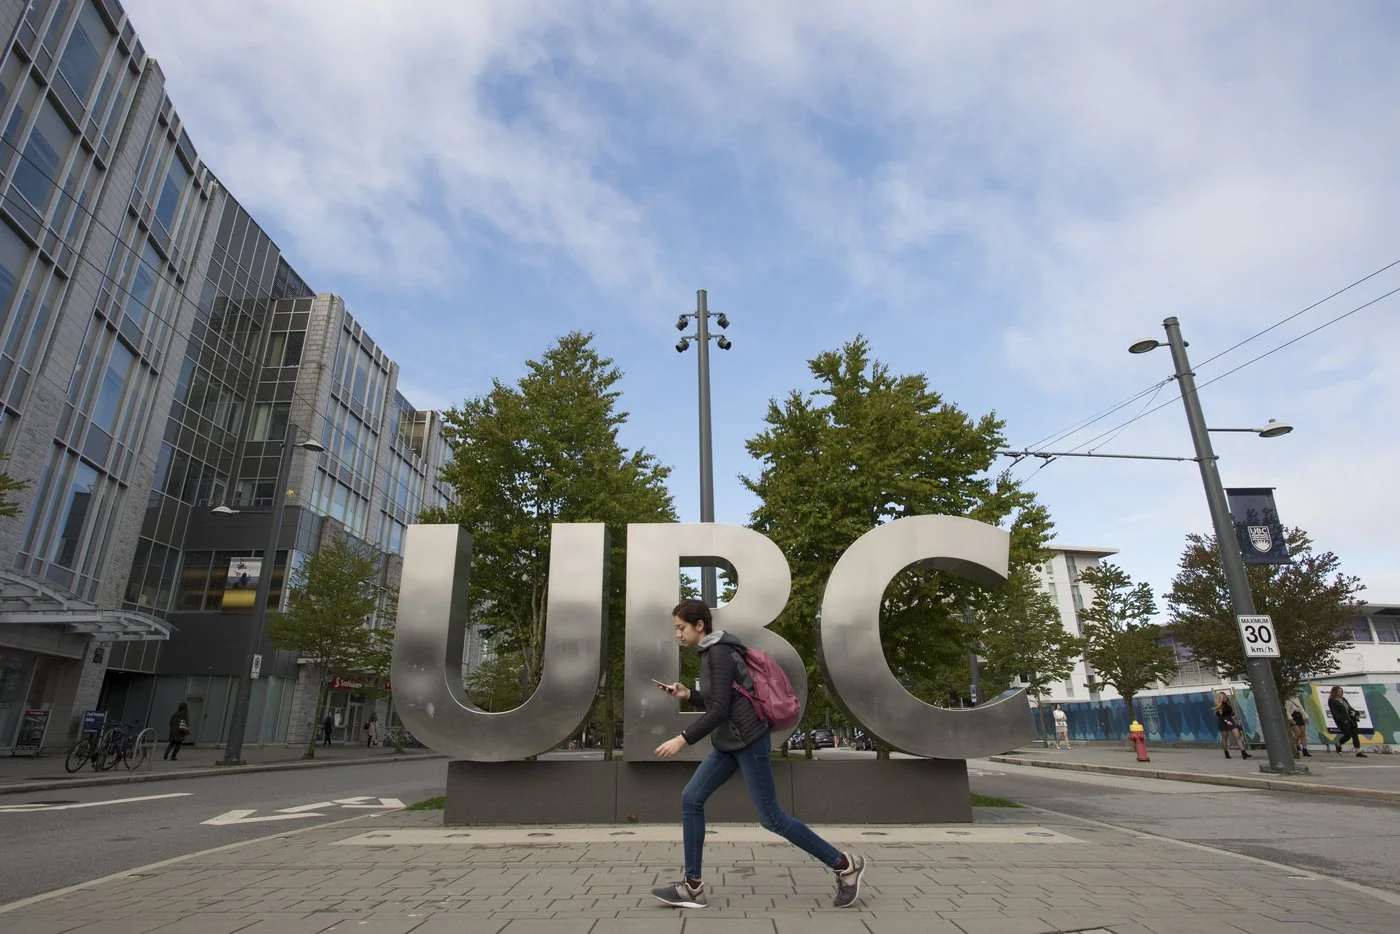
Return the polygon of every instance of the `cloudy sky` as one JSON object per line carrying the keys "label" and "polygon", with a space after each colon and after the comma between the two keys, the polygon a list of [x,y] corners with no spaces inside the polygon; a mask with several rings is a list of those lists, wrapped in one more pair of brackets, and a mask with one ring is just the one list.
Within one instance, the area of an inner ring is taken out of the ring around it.
{"label": "cloudy sky", "polygon": [[[630,2],[285,0],[125,0],[202,157],[271,233],[314,289],[336,292],[402,367],[402,390],[420,407],[445,407],[482,392],[571,328],[590,330],[625,371],[626,441],[674,465],[673,488],[683,519],[698,519],[695,354],[676,355],[674,323],[702,287],[731,320],[732,351],[712,356],[718,521],[745,522],[753,503],[736,478],[755,469],[742,444],[759,430],[768,399],[811,384],[805,361],[861,333],[896,371],[925,371],[943,396],[974,413],[998,411],[1013,445],[1065,450],[1148,413],[1082,449],[1135,454],[1188,455],[1191,445],[1173,382],[1134,399],[1172,374],[1167,351],[1131,357],[1124,348],[1179,315],[1202,383],[1400,286],[1399,265],[1206,364],[1220,352],[1400,258],[1400,126],[1395,119],[1400,12],[1386,2],[937,3],[931,2]],[[1372,601],[1400,601],[1399,460],[1398,295],[1380,301],[1202,389],[1211,425],[1242,428],[1276,418],[1297,426],[1285,439],[1215,435],[1226,485],[1274,487],[1284,521],[1303,526],[1367,583]],[[1067,459],[1016,466],[1053,512],[1061,543],[1114,547],[1132,575],[1165,590],[1187,533],[1210,526],[1198,474],[1191,463]],[[1060,433],[1130,398],[1132,404],[1061,439]]]}

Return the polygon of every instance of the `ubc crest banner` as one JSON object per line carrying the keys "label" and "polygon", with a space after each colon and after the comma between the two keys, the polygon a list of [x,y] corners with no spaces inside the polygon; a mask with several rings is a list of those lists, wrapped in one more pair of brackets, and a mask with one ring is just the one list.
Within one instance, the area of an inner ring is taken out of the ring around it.
{"label": "ubc crest banner", "polygon": [[1279,565],[1292,563],[1275,506],[1272,488],[1237,488],[1226,490],[1238,543],[1246,564],[1263,565]]}

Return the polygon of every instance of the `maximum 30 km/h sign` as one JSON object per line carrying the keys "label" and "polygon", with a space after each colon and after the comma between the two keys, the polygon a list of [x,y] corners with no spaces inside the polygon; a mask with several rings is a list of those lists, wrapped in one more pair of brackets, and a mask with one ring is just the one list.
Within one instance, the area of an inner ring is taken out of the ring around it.
{"label": "maximum 30 km/h sign", "polygon": [[1280,652],[1276,634],[1270,615],[1242,615],[1237,618],[1246,658],[1280,658]]}

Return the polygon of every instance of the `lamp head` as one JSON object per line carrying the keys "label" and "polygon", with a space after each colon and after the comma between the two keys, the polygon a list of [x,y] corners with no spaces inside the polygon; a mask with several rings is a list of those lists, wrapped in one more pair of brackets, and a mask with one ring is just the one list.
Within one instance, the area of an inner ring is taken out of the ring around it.
{"label": "lamp head", "polygon": [[1258,433],[1261,438],[1273,438],[1282,436],[1291,432],[1294,428],[1290,424],[1270,419],[1264,427],[1258,430]]}
{"label": "lamp head", "polygon": [[721,313],[717,317],[717,323],[720,328],[724,329],[729,326],[729,320],[725,314]]}
{"label": "lamp head", "polygon": [[1128,349],[1131,354],[1144,354],[1164,345],[1160,341],[1153,339],[1144,339],[1131,344]]}
{"label": "lamp head", "polygon": [[722,350],[727,350],[732,347],[732,343],[726,336],[720,336],[717,341],[718,348]]}
{"label": "lamp head", "polygon": [[324,452],[325,448],[323,444],[313,439],[308,439],[299,443],[298,446],[310,452],[317,453]]}
{"label": "lamp head", "polygon": [[684,352],[688,349],[689,343],[688,339],[683,338],[676,343],[675,348],[678,353]]}
{"label": "lamp head", "polygon": [[214,507],[209,511],[213,514],[219,516],[230,516],[238,513],[238,511],[225,504],[221,504]]}
{"label": "lamp head", "polygon": [[688,324],[688,319],[686,315],[680,315],[675,325],[677,330],[684,330]]}

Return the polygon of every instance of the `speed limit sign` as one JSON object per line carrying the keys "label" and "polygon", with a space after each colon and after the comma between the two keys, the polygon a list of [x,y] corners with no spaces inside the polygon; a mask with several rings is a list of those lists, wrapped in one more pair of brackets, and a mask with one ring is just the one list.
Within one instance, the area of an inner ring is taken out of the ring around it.
{"label": "speed limit sign", "polygon": [[1274,658],[1281,657],[1277,638],[1271,618],[1267,615],[1237,616],[1237,618],[1246,658]]}

